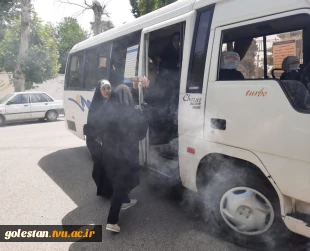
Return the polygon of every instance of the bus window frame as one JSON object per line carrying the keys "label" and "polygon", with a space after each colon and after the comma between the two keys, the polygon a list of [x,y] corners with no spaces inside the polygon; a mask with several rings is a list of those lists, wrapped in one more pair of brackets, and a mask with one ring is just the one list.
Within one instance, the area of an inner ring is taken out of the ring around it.
{"label": "bus window frame", "polygon": [[146,46],[150,46],[148,45],[149,40],[148,35],[153,32],[172,25],[180,23],[184,23],[183,25],[186,27],[184,36],[183,47],[182,63],[181,67],[180,88],[180,93],[184,93],[186,89],[187,81],[186,81],[188,73],[188,64],[190,56],[190,50],[183,50],[191,45],[191,37],[192,39],[191,27],[196,19],[196,11],[194,10],[185,14],[163,22],[147,27],[143,28],[141,35],[141,39],[139,55],[139,75],[146,75],[148,65],[146,61],[148,61],[148,56],[146,53]]}
{"label": "bus window frame", "polygon": [[[108,58],[107,67],[108,75],[107,79],[109,79],[110,71],[110,66],[113,44],[114,40],[109,40],[97,45],[73,53],[68,56],[68,60],[65,75],[66,80],[65,85],[65,90],[77,90],[88,91],[92,91],[96,88],[86,88],[85,81],[85,76],[86,78],[85,71],[85,65],[87,53],[89,51],[96,49],[100,51],[101,47],[107,44],[108,45],[110,46],[108,55],[107,60]],[[83,54],[83,69],[81,77],[83,81],[82,87],[75,88],[69,87],[68,88],[68,83],[70,74],[71,62],[72,62],[71,58],[78,55],[78,54],[82,52]],[[98,57],[98,64],[99,62],[99,58],[101,57]],[[98,72],[97,73],[97,77],[99,77]]]}
{"label": "bus window frame", "polygon": [[[269,21],[285,18],[292,18],[297,15],[307,14],[310,18],[310,9],[298,9],[300,10],[295,10],[284,13],[276,14],[271,15],[267,17],[263,17],[250,20],[244,21],[229,25],[225,26],[217,27],[215,30],[214,44],[213,42],[214,48],[212,54],[211,64],[209,76],[209,82],[214,82],[218,84],[221,82],[226,82],[228,81],[219,80],[220,58],[222,53],[223,37],[223,32],[226,30],[232,29],[249,25],[263,23]],[[301,114],[310,114],[310,110],[305,110],[299,109],[296,105],[292,100],[288,91],[284,85],[279,79],[269,78],[265,78],[261,79],[255,79],[233,80],[228,80],[232,82],[249,81],[274,81],[279,84],[280,87],[285,95],[287,100],[290,104],[294,111]],[[274,32],[278,33],[279,32],[283,32],[290,31],[298,29],[303,29],[301,26],[300,28],[283,30],[279,31],[279,30],[263,34],[265,35],[259,35],[262,37],[275,34]]]}
{"label": "bus window frame", "polygon": [[[218,78],[220,63],[220,59],[222,51],[223,37],[223,31],[253,24],[257,23],[261,23],[278,19],[291,17],[296,15],[303,14],[308,14],[310,17],[310,9],[299,9],[282,13],[274,14],[267,16],[239,22],[224,26],[220,26],[215,28],[215,33],[212,52],[211,64],[209,73],[209,77],[208,82],[220,82]],[[260,80],[266,80],[266,79],[250,79],[246,79],[247,81]],[[269,33],[265,33],[266,36],[274,34],[274,32]],[[267,79],[268,81],[273,79]],[[282,31],[285,32],[285,30]]]}
{"label": "bus window frame", "polygon": [[[111,57],[112,53],[113,41],[109,40],[102,43],[88,48],[83,50],[85,52],[84,57],[84,62],[83,71],[84,75],[83,84],[83,90],[86,91],[92,91],[97,87],[90,88],[86,88],[86,84],[85,82],[86,78],[85,71],[85,64],[87,55],[87,51],[88,52],[92,50],[97,50],[99,56],[98,57],[97,65],[99,65],[100,55],[101,48],[104,46],[110,46],[109,51],[107,58],[107,75],[108,75],[106,79],[109,79],[110,71],[110,65]],[[96,73],[97,74],[96,76],[99,82],[99,68]]]}
{"label": "bus window frame", "polygon": [[[264,53],[263,51],[264,58],[263,62],[264,70],[264,78],[248,78],[250,79],[245,78],[244,80],[237,80],[240,81],[263,80],[271,80],[274,78],[270,78],[268,75],[268,71],[267,66],[268,66],[267,59],[268,54],[267,53],[267,37],[273,35],[297,31],[301,31],[304,33],[304,32],[307,27],[308,26],[299,26],[301,27],[290,29],[284,29],[279,31],[267,32],[262,35],[263,34],[254,37],[248,36],[246,36],[242,39],[252,38],[254,39],[258,37],[262,37],[263,39],[263,45]],[[229,40],[224,42],[223,39],[223,30],[221,40],[222,45],[226,43],[235,42],[235,40]],[[218,74],[216,82],[217,81],[228,81],[226,80],[219,80],[218,77],[219,79],[220,61],[219,63]],[[224,52],[220,48],[219,57],[221,57],[222,53]],[[303,46],[303,50],[304,52],[305,44],[307,43],[304,43]],[[304,34],[303,35],[303,41],[304,39]],[[228,30],[230,29],[226,29],[224,30]],[[244,25],[240,26],[241,27]]]}
{"label": "bus window frame", "polygon": [[[107,79],[111,78],[110,77],[111,61],[113,46],[113,41],[106,41],[106,42],[102,44],[102,46],[106,44],[110,47],[109,50],[109,54],[107,58],[108,59],[107,62],[108,60],[107,65],[107,76],[108,74]],[[100,57],[99,58],[100,60]]]}
{"label": "bus window frame", "polygon": [[[92,88],[86,88],[86,73],[85,69],[86,65],[86,61],[88,53],[92,51],[92,50],[96,50],[94,51],[97,52],[100,50],[100,45],[96,45],[96,46],[91,47],[84,50],[84,57],[83,74],[83,90],[86,91],[91,91],[95,89],[96,87],[96,86]],[[98,78],[98,70],[96,73],[96,77]],[[99,58],[98,56],[98,60],[97,65],[99,62]]]}
{"label": "bus window frame", "polygon": [[[136,66],[137,69],[137,65],[139,70],[139,57],[141,42],[142,29],[138,29],[140,30],[137,30],[114,39],[109,41],[111,44],[110,54],[108,72],[109,80],[110,82],[111,68],[111,64],[114,59],[114,57],[112,61],[113,54],[115,49],[115,44],[131,36],[136,36],[139,41],[136,43],[129,46],[138,45],[139,45],[138,50],[138,51]],[[125,74],[126,63],[125,64],[124,72]],[[126,52],[125,60],[126,62],[126,59],[127,53],[128,52]],[[126,50],[127,51],[128,47],[128,44],[126,47]],[[111,83],[112,87],[114,84],[115,83]]]}
{"label": "bus window frame", "polygon": [[[80,50],[82,51],[78,51],[71,54],[69,54],[69,58],[67,72],[66,70],[65,77],[65,91],[71,91],[69,90],[76,91],[84,90],[84,73],[85,61],[86,57],[85,56],[86,50]],[[80,87],[70,87],[68,86],[70,79],[71,65],[72,61],[72,57],[80,55],[78,54],[81,53],[83,54],[82,71],[81,77],[82,81],[82,86]]]}
{"label": "bus window frame", "polygon": [[[186,93],[195,93],[200,94],[202,93],[204,88],[203,88],[205,80],[205,72],[206,74],[205,68],[207,64],[207,62],[209,47],[213,44],[210,39],[214,39],[211,36],[211,30],[213,19],[214,12],[215,8],[215,4],[213,4],[196,10],[197,13],[195,22],[194,31],[193,37],[190,50],[190,56],[187,73],[188,71],[186,82]],[[206,12],[210,10],[210,19],[206,41],[207,46],[205,46],[204,51],[204,60],[205,65],[204,70],[202,76],[202,80],[199,87],[194,89],[191,89],[190,82],[192,74],[191,72],[193,67],[194,56],[195,48],[196,48],[197,34],[198,33],[201,14]],[[212,51],[211,49],[211,53],[212,55]]]}
{"label": "bus window frame", "polygon": [[[93,46],[86,49],[85,50],[86,54],[85,55],[85,60],[86,62],[87,51],[96,50],[97,50],[99,56],[98,57],[97,65],[99,65],[100,55],[101,48],[104,46],[109,46],[109,52],[107,58],[107,76],[105,79],[109,80],[110,70],[110,65],[112,51],[113,41],[109,40],[110,41],[106,41],[98,45]],[[90,88],[86,88],[86,84],[84,79],[83,90],[86,91],[92,91],[97,87]],[[96,73],[96,76],[99,82],[99,67]],[[85,65],[84,66],[84,70],[83,68],[84,74],[84,78],[85,78]]]}

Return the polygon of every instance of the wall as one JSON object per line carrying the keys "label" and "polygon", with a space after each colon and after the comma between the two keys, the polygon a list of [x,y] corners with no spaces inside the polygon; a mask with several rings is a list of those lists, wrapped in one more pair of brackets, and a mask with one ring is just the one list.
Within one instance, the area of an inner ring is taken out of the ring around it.
{"label": "wall", "polygon": [[[47,93],[54,98],[62,100],[63,98],[64,75],[59,75],[55,78],[47,81],[41,84],[36,84],[34,85],[36,88],[26,91],[42,91]],[[13,85],[11,85],[9,80],[12,75],[13,74],[5,73],[0,73],[0,98],[1,98],[10,93],[14,92],[14,88]]]}
{"label": "wall", "polygon": [[14,89],[10,83],[9,78],[9,74],[5,73],[0,73],[0,98],[1,98],[6,95],[14,91]]}

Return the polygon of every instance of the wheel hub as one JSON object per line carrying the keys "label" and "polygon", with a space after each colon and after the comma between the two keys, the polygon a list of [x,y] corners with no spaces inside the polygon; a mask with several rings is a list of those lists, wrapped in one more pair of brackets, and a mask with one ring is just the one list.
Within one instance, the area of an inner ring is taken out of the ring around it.
{"label": "wheel hub", "polygon": [[253,213],[251,209],[252,208],[250,208],[246,206],[242,206],[237,209],[237,214],[238,212],[240,216],[247,218],[249,218],[252,213]]}
{"label": "wheel hub", "polygon": [[220,204],[220,208],[221,214],[226,224],[234,230],[240,233],[247,235],[256,235],[261,234],[267,231],[271,226],[274,220],[274,210],[271,204],[267,198],[262,194],[256,190],[250,188],[244,187],[239,187],[228,190],[224,195],[221,200]]}

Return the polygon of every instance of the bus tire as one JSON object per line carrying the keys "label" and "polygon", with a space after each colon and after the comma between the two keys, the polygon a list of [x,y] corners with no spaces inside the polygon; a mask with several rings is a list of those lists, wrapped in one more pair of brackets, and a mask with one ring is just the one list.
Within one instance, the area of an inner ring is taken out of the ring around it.
{"label": "bus tire", "polygon": [[52,122],[57,120],[58,119],[58,115],[57,111],[53,110],[49,110],[46,114],[46,118],[48,122]]}
{"label": "bus tire", "polygon": [[252,169],[247,169],[226,163],[225,167],[219,169],[212,179],[209,184],[201,188],[199,192],[202,197],[203,213],[208,222],[208,227],[214,230],[224,236],[229,238],[229,240],[241,246],[254,249],[271,248],[279,247],[285,245],[292,233],[285,225],[281,216],[280,205],[277,193],[265,176]]}

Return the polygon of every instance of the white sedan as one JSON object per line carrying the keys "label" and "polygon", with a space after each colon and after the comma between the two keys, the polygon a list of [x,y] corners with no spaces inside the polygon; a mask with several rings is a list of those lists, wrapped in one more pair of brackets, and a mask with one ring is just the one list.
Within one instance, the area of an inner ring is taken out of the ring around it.
{"label": "white sedan", "polygon": [[46,93],[42,92],[15,92],[7,95],[0,100],[0,125],[2,125],[6,122],[10,121],[25,120],[38,119],[42,120],[46,119],[49,121],[54,121],[58,119],[59,114],[64,113],[63,104],[63,100],[55,100],[50,96]]}

